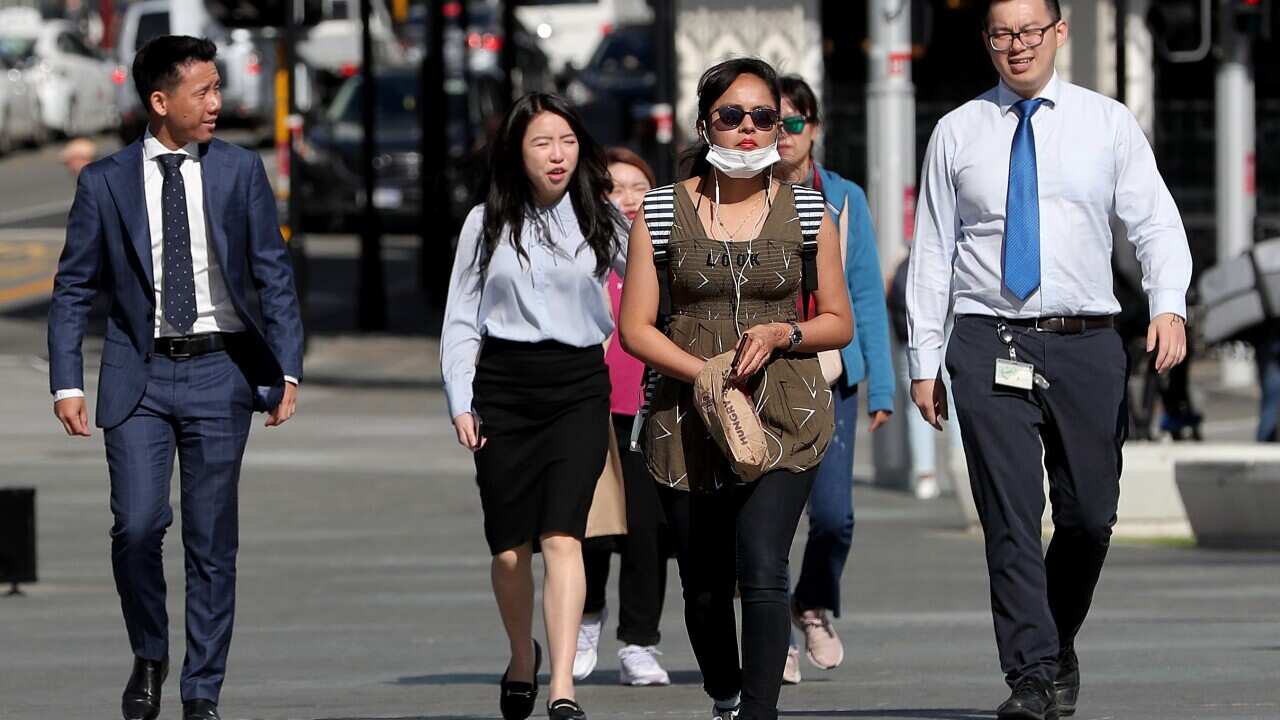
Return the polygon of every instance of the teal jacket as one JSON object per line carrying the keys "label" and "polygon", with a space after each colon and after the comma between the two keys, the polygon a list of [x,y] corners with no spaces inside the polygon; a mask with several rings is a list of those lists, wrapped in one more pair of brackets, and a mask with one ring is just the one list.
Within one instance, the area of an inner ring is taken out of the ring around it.
{"label": "teal jacket", "polygon": [[851,387],[867,380],[868,412],[893,411],[895,380],[891,356],[888,317],[876,238],[865,193],[857,184],[815,164],[831,218],[838,229],[841,211],[848,214],[847,224],[845,277],[850,294],[855,324],[854,339],[840,351],[845,374],[842,380]]}

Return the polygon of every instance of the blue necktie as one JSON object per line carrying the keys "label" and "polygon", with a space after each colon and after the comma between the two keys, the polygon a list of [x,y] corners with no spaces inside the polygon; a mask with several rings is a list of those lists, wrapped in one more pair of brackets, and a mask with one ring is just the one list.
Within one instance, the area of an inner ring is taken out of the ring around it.
{"label": "blue necktie", "polygon": [[1006,206],[1006,221],[1003,260],[1003,285],[1017,298],[1024,301],[1039,287],[1041,279],[1040,226],[1037,167],[1034,134],[1031,119],[1044,101],[1044,99],[1022,99],[1013,106],[1021,116],[1012,142]]}
{"label": "blue necktie", "polygon": [[173,153],[158,156],[163,173],[162,197],[163,249],[163,316],[173,329],[184,335],[189,333],[197,316],[190,234],[185,186],[180,170],[181,164],[185,158],[184,154]]}

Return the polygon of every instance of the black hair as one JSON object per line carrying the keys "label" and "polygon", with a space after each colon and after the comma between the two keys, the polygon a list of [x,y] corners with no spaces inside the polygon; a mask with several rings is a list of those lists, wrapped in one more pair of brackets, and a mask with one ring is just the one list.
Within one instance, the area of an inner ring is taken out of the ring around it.
{"label": "black hair", "polygon": [[[1063,16],[1060,3],[1060,0],[1043,0],[1051,16],[1051,19],[1056,23],[1062,20]],[[990,18],[991,6],[1008,0],[988,0],[986,4],[986,8],[982,16],[983,28],[985,31]]]}
{"label": "black hair", "polygon": [[816,123],[820,122],[819,104],[816,95],[808,83],[801,77],[797,75],[786,75],[779,78],[779,83],[782,95],[811,123]]}
{"label": "black hair", "polygon": [[[759,58],[735,58],[714,65],[703,73],[697,86],[698,110],[696,125],[700,133],[705,131],[714,102],[724,94],[741,75],[748,74],[758,76],[768,87],[776,104],[780,105],[782,96],[777,73],[770,64]],[[708,147],[706,140],[700,136],[695,144],[681,156],[681,163],[689,169],[684,177],[700,177],[711,173],[711,167],[706,158]]]}
{"label": "black hair", "polygon": [[132,66],[132,74],[135,86],[145,112],[150,113],[152,109],[150,99],[151,94],[156,91],[170,92],[180,83],[182,68],[193,62],[213,62],[217,51],[216,45],[208,39],[188,36],[167,35],[154,38],[148,42],[136,53]]}
{"label": "black hair", "polygon": [[528,255],[520,240],[526,219],[538,223],[532,185],[524,168],[523,142],[529,124],[539,113],[550,112],[563,118],[577,137],[579,151],[577,165],[569,180],[567,190],[582,234],[596,258],[595,273],[602,278],[607,273],[611,261],[620,248],[620,234],[625,231],[624,218],[607,197],[613,187],[603,147],[592,138],[579,116],[564,99],[554,94],[531,92],[517,100],[506,115],[491,148],[490,163],[490,178],[482,231],[476,259],[483,275],[505,231],[519,258],[527,260]]}

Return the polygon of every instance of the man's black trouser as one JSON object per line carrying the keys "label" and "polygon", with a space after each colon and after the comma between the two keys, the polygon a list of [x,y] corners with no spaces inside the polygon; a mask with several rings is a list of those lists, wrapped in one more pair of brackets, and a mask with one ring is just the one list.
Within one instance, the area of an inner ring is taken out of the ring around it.
{"label": "man's black trouser", "polygon": [[[1127,362],[1122,340],[1113,329],[1095,329],[1076,334],[1055,334],[1011,325],[1018,360],[1032,363],[1050,384],[1047,389],[1020,390],[994,384],[995,360],[1008,357],[1008,348],[999,337],[995,318],[962,315],[955,324],[946,356],[974,497],[984,531],[995,630],[1002,668],[1010,685],[1029,675],[1053,680],[1060,650],[1071,648],[1086,615],[1105,559],[1118,504],[1122,446],[1127,432],[1126,388]],[[1043,478],[1047,470],[1054,531],[1047,553],[1042,555],[1041,520],[1044,508]]]}

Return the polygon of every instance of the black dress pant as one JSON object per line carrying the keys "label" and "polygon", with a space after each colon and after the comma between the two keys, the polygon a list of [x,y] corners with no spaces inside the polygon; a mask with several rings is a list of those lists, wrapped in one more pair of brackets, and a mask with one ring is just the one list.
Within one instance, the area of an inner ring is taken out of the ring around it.
{"label": "black dress pant", "polygon": [[[1008,357],[1008,347],[999,339],[995,318],[962,315],[955,324],[945,362],[952,378],[956,417],[960,424],[975,501],[984,530],[993,615],[1001,666],[1010,685],[1027,676],[1054,678],[1060,651],[1071,648],[1090,605],[1108,548],[1118,503],[1122,445],[1127,433],[1126,389],[1127,362],[1122,340],[1113,329],[1096,329],[1077,334],[1056,334],[1011,326],[1018,360],[1032,363],[1051,385],[1046,389],[1019,390],[994,384],[995,359]],[[1047,553],[1042,554],[1041,522],[1044,506],[1043,478],[1047,470],[1054,531]]]}
{"label": "black dress pant", "polygon": [[[801,513],[805,510],[816,470],[795,474],[785,470],[769,472],[753,483],[727,487],[713,493],[696,493],[659,486],[667,520],[674,532],[685,604],[686,627],[708,693],[714,700],[726,700],[741,692],[742,705],[741,720],[776,720],[777,705],[790,636],[789,583],[789,553]],[[740,592],[742,608],[742,650],[740,666],[734,604],[735,589]]]}
{"label": "black dress pant", "polygon": [[587,590],[584,613],[593,614],[604,610],[611,557],[615,547],[621,556],[617,639],[622,643],[644,646],[658,645],[661,637],[659,628],[665,594],[670,543],[656,484],[647,469],[643,455],[629,449],[630,435],[634,416],[613,414],[613,425],[621,455],[628,532],[622,536],[591,538],[583,542],[583,551]]}

